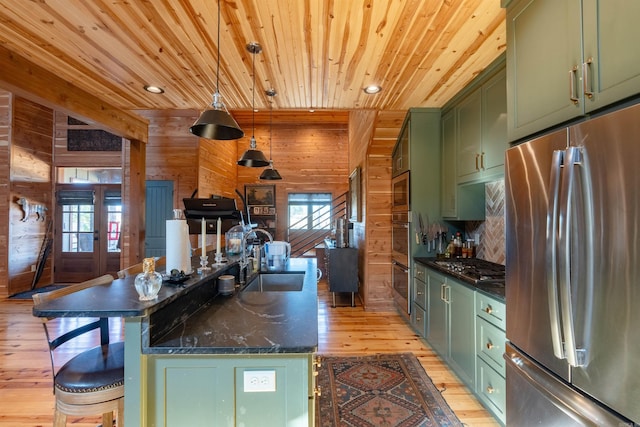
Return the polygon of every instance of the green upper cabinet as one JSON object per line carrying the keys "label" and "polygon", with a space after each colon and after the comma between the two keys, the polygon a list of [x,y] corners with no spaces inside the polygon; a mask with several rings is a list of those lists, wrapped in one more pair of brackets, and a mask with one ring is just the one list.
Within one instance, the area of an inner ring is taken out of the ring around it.
{"label": "green upper cabinet", "polygon": [[457,112],[457,168],[458,183],[464,183],[474,181],[485,181],[501,177],[504,173],[504,153],[507,148],[506,121],[506,74],[503,67],[457,104],[455,108]]}
{"label": "green upper cabinet", "polygon": [[451,110],[442,116],[441,128],[442,136],[442,166],[441,213],[443,217],[457,217],[457,183],[456,152],[456,119],[455,110]]}
{"label": "green upper cabinet", "polygon": [[640,51],[635,44],[640,38],[640,26],[636,23],[640,12],[640,2],[636,0],[522,0],[511,2],[507,9],[508,137],[511,142],[598,109],[640,92]]}
{"label": "green upper cabinet", "polygon": [[481,172],[480,166],[482,149],[482,93],[480,89],[477,89],[461,101],[456,107],[458,131],[457,146],[457,173],[459,182],[463,182],[475,179]]}

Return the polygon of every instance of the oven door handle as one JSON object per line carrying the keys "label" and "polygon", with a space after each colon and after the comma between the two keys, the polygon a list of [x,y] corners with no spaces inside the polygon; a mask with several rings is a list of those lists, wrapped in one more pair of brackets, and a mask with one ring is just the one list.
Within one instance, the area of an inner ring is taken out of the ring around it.
{"label": "oven door handle", "polygon": [[404,273],[408,273],[409,271],[409,269],[395,260],[392,260],[392,264],[398,267],[403,270]]}

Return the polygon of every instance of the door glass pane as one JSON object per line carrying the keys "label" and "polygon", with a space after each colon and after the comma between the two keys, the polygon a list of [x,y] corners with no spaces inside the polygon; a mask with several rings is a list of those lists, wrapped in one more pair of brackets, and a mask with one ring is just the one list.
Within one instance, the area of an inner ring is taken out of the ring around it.
{"label": "door glass pane", "polygon": [[87,205],[62,205],[62,252],[93,252],[94,230],[94,206],[89,204]]}
{"label": "door glass pane", "polygon": [[120,252],[121,248],[121,235],[122,213],[122,205],[107,205],[107,239],[108,243],[107,248],[107,252]]}

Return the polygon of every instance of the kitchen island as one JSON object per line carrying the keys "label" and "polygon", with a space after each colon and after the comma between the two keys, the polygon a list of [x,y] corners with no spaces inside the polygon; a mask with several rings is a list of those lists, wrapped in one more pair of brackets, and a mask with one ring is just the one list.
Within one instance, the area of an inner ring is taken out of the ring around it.
{"label": "kitchen island", "polygon": [[34,315],[58,317],[123,317],[125,325],[125,424],[131,426],[272,425],[303,426],[314,425],[314,355],[318,343],[316,259],[290,259],[284,273],[305,272],[303,285],[300,291],[244,292],[240,286],[230,295],[219,294],[216,280],[222,274],[233,274],[238,277],[238,259],[231,258],[228,263],[214,266],[206,275],[195,274],[182,284],[163,284],[156,301],[140,302],[133,285],[133,277],[115,280],[111,285],[89,288],[34,308]]}

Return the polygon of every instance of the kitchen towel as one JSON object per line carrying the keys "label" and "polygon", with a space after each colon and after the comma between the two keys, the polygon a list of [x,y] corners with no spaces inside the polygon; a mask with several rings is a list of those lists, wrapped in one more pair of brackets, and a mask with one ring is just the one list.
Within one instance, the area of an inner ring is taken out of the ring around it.
{"label": "kitchen towel", "polygon": [[166,220],[166,271],[169,275],[172,269],[183,271],[187,274],[192,274],[188,226],[185,219],[174,220]]}

